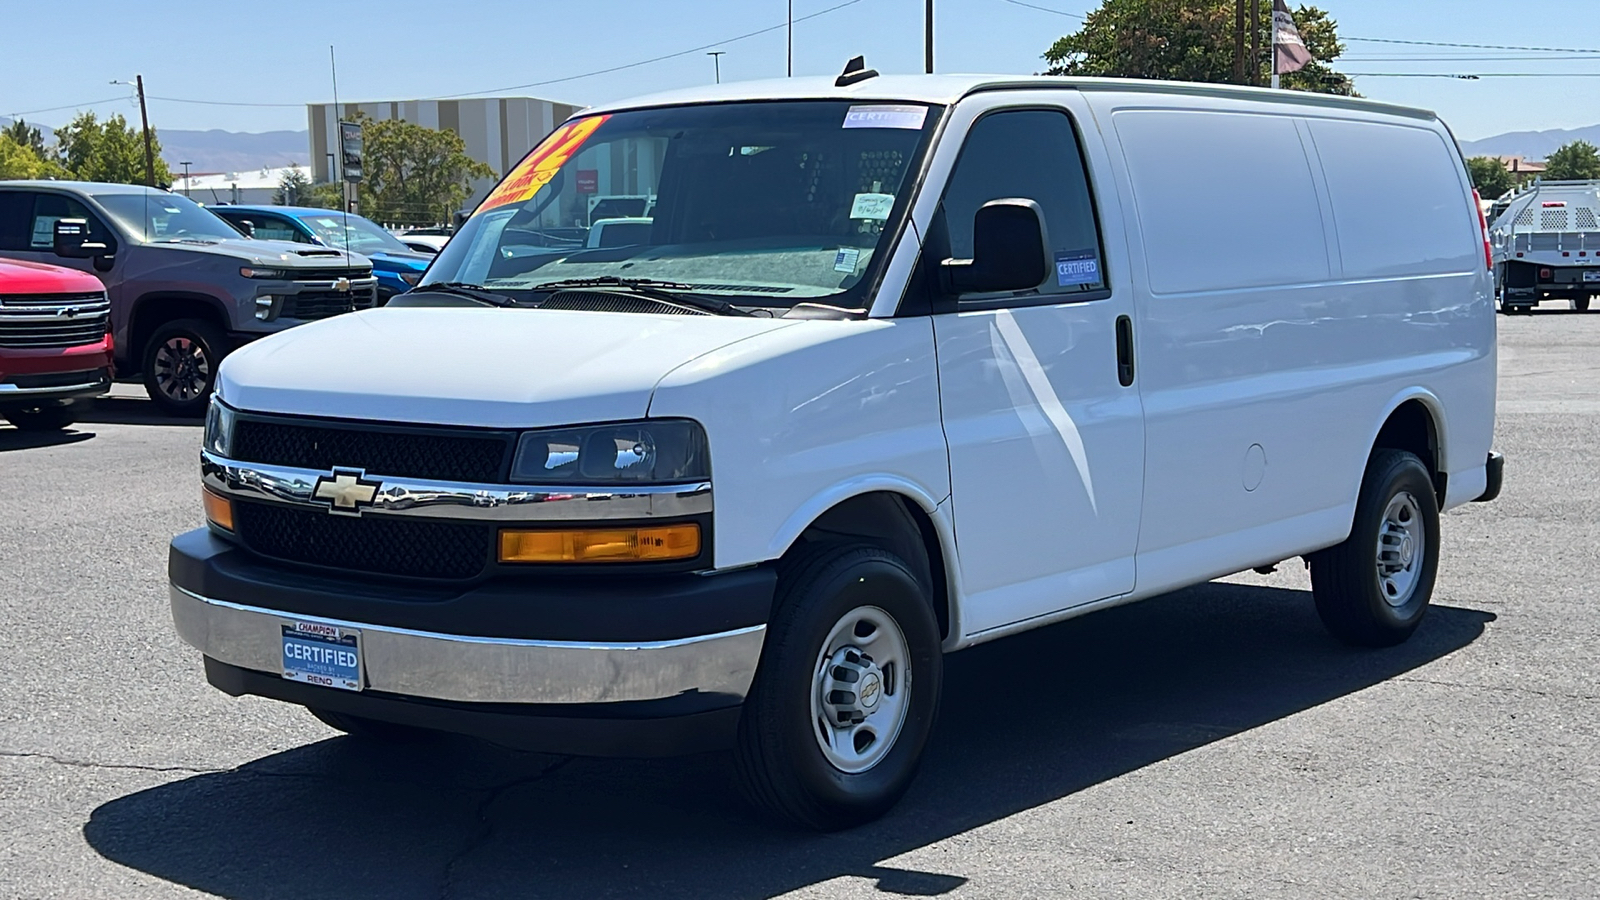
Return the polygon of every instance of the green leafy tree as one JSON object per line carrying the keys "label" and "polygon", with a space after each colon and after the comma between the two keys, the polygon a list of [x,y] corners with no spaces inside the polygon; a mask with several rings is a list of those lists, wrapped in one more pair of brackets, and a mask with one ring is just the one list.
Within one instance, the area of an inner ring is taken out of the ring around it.
{"label": "green leafy tree", "polygon": [[42,132],[38,127],[30,126],[25,120],[18,118],[0,132],[11,139],[16,144],[29,149],[41,160],[47,159],[49,155],[47,151]]}
{"label": "green leafy tree", "polygon": [[364,175],[358,194],[361,214],[378,222],[396,224],[429,224],[449,220],[451,214],[471,195],[471,181],[496,177],[491,167],[468,156],[462,138],[452,131],[432,129],[400,120],[376,121],[363,117]]}
{"label": "green leafy tree", "polygon": [[[1102,0],[1102,6],[1089,14],[1080,30],[1060,38],[1042,55],[1049,65],[1046,74],[1143,78],[1218,83],[1234,82],[1234,0]],[[1354,95],[1352,80],[1329,67],[1346,49],[1338,42],[1336,22],[1321,8],[1302,5],[1293,12],[1299,34],[1315,59],[1299,71],[1282,76],[1281,85],[1288,89],[1347,95]],[[1263,83],[1270,74],[1270,15],[1264,16],[1260,38],[1264,58],[1257,63]]]}
{"label": "green leafy tree", "polygon": [[1517,186],[1517,180],[1498,158],[1478,155],[1467,160],[1467,165],[1472,182],[1483,199],[1496,199],[1506,192]]}
{"label": "green leafy tree", "polygon": [[272,201],[274,205],[287,206],[308,205],[303,202],[311,185],[310,180],[305,171],[298,166],[292,166],[284,172],[274,193]]}
{"label": "green leafy tree", "polygon": [[1545,180],[1591,180],[1600,179],[1600,149],[1587,141],[1577,140],[1564,145],[1552,153],[1546,160],[1546,169],[1543,176]]}
{"label": "green leafy tree", "polygon": [[31,147],[16,142],[9,133],[0,133],[0,180],[35,179],[59,176],[59,167],[51,162],[41,158]]}
{"label": "green leafy tree", "polygon": [[[93,112],[83,112],[56,132],[58,145],[58,160],[70,177],[77,180],[133,184],[144,184],[146,175],[143,139],[139,130],[130,126],[122,115],[114,114],[101,123]],[[173,180],[170,171],[162,158],[159,140],[152,129],[155,180],[158,185],[170,184]]]}

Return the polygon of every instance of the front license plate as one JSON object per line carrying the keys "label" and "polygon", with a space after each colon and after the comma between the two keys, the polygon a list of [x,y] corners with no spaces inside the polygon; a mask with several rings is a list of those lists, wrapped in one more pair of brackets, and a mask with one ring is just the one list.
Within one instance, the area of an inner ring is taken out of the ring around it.
{"label": "front license plate", "polygon": [[292,622],[282,624],[282,666],[284,679],[357,692],[362,689],[360,635],[358,631],[320,623]]}
{"label": "front license plate", "polygon": [[1584,270],[1582,274],[1582,279],[1584,283],[1600,282],[1600,270]]}

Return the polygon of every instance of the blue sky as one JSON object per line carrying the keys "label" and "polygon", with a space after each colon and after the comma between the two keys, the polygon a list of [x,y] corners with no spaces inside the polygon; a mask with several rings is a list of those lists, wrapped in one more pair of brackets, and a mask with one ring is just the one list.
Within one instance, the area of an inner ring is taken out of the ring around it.
{"label": "blue sky", "polygon": [[[5,52],[0,55],[0,115],[28,112],[27,118],[50,125],[65,122],[76,108],[138,115],[130,99],[112,99],[131,90],[108,83],[142,72],[152,97],[282,106],[237,106],[151,100],[153,126],[244,131],[306,128],[305,103],[329,100],[328,43],[338,46],[341,100],[407,99],[458,94],[571,76],[718,43],[724,81],[783,75],[786,37],[782,28],[740,41],[729,38],[784,23],[788,0],[389,0],[381,4],[326,0],[276,0],[272,3],[166,2],[147,8],[121,0],[81,0],[71,5],[7,3]],[[1344,36],[1600,50],[1600,5],[1593,0],[1322,0]],[[1513,130],[1575,127],[1600,123],[1600,77],[1456,79],[1360,77],[1357,88],[1369,97],[1437,109],[1463,140]],[[1040,54],[1057,36],[1077,28],[1078,19],[999,0],[937,0],[936,68],[944,72],[1030,73],[1042,68]],[[862,53],[881,72],[916,72],[922,67],[922,0],[859,0],[794,26],[796,74],[835,74],[849,56]],[[1560,60],[1438,60],[1443,56],[1523,56],[1512,52],[1353,42],[1337,67],[1350,72],[1600,72],[1600,53]],[[588,104],[712,80],[712,58],[695,53],[621,71],[506,92]],[[1079,15],[1099,5],[1097,0],[1025,0],[1034,5]],[[796,18],[835,6],[845,0],[793,0]]]}

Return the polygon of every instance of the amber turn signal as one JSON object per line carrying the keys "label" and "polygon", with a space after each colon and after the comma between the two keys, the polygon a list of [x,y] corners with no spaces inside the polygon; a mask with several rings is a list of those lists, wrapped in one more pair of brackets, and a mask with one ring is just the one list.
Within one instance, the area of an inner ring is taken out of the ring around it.
{"label": "amber turn signal", "polygon": [[229,531],[234,530],[233,512],[231,501],[209,489],[203,489],[202,494],[205,513],[207,518],[212,524]]}
{"label": "amber turn signal", "polygon": [[505,529],[500,532],[499,560],[504,563],[569,563],[659,561],[690,559],[699,555],[701,547],[700,528],[695,522],[671,525],[598,529],[524,530]]}

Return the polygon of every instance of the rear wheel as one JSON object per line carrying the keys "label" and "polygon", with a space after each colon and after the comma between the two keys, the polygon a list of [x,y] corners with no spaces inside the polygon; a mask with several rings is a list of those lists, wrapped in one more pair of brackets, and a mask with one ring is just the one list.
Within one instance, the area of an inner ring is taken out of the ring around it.
{"label": "rear wheel", "polygon": [[1374,451],[1363,480],[1351,533],[1345,542],[1310,556],[1310,572],[1317,611],[1328,631],[1345,643],[1362,646],[1391,646],[1405,641],[1420,623],[1427,608],[1437,572],[1439,544],[1439,514],[1430,472],[1417,456],[1405,451],[1382,449]]}
{"label": "rear wheel", "polygon": [[1571,299],[1571,307],[1574,311],[1581,312],[1587,312],[1590,307],[1591,297],[1587,295]]}
{"label": "rear wheel", "polygon": [[894,805],[911,784],[935,717],[942,680],[942,653],[937,623],[923,581],[904,560],[879,548],[856,544],[826,544],[806,549],[785,566],[760,665],[739,725],[734,771],[742,792],[755,806],[780,819],[818,830],[837,830],[876,819]]}
{"label": "rear wheel", "polygon": [[20,431],[39,432],[61,430],[71,425],[76,419],[76,411],[72,405],[63,403],[29,407],[12,407],[0,410],[0,414]]}
{"label": "rear wheel", "polygon": [[167,415],[197,417],[204,415],[213,388],[217,369],[223,354],[224,336],[219,329],[207,322],[195,319],[172,321],[157,328],[146,346],[143,358],[143,378],[148,395]]}

